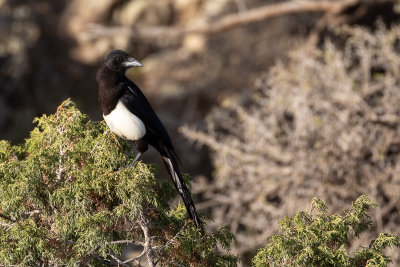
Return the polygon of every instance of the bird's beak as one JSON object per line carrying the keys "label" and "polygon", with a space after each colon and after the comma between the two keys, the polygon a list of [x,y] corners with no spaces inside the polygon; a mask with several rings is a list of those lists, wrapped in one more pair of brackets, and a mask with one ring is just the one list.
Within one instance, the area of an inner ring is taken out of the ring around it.
{"label": "bird's beak", "polygon": [[123,63],[124,67],[130,68],[128,67],[143,67],[143,64],[137,60],[133,58],[129,58]]}

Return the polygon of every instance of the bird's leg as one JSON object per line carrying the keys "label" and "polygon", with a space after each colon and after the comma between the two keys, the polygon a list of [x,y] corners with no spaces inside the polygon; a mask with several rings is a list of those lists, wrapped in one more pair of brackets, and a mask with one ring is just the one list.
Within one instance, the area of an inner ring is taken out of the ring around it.
{"label": "bird's leg", "polygon": [[131,167],[140,157],[142,154],[141,152],[138,152],[133,160],[134,161],[132,161],[125,167],[127,168]]}
{"label": "bird's leg", "polygon": [[136,156],[132,162],[127,166],[128,168],[132,166],[140,157],[143,153],[147,151],[148,147],[148,146],[147,142],[142,139],[135,141],[135,145],[138,152]]}
{"label": "bird's leg", "polygon": [[[122,146],[119,142],[117,137],[116,136],[112,131],[111,134],[112,138],[116,141],[116,143],[120,150],[121,149],[122,151]],[[109,132],[108,130],[104,132],[106,133],[105,134]]]}

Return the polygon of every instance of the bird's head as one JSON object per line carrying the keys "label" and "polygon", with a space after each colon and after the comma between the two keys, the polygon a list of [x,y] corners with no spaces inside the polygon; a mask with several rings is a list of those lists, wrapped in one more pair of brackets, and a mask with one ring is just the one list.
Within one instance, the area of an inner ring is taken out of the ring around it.
{"label": "bird's head", "polygon": [[121,50],[115,50],[111,52],[110,52],[106,58],[105,61],[105,65],[111,70],[117,72],[125,72],[128,68],[135,67],[142,67],[143,65],[137,60],[131,57],[125,52]]}

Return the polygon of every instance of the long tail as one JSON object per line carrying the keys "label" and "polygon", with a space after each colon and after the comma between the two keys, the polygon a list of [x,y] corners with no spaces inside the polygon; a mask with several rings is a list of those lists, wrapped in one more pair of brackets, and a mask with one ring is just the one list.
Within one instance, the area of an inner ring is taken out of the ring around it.
{"label": "long tail", "polygon": [[202,226],[201,221],[197,213],[196,208],[192,199],[190,192],[187,187],[185,183],[181,173],[175,156],[173,152],[167,151],[167,156],[162,156],[162,158],[178,192],[183,200],[184,203],[190,218],[193,220],[197,228],[204,234],[204,231]]}

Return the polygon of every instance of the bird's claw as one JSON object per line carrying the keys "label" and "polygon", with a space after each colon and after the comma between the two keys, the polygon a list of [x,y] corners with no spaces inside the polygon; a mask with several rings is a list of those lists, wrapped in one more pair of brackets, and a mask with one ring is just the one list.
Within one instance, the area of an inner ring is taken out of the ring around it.
{"label": "bird's claw", "polygon": [[133,160],[133,161],[128,164],[125,166],[118,169],[118,171],[128,168],[132,167],[135,162],[139,159],[142,154],[142,153],[139,152]]}

